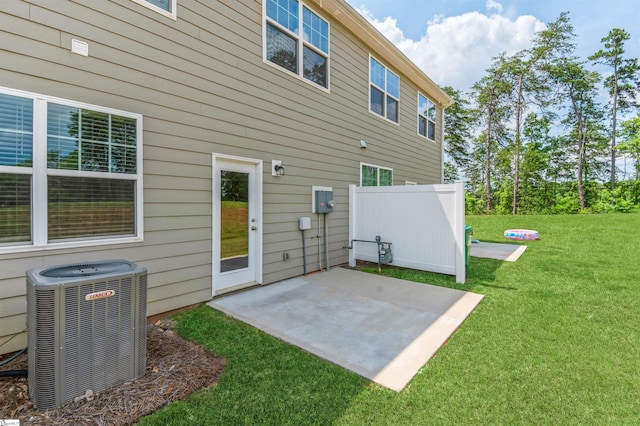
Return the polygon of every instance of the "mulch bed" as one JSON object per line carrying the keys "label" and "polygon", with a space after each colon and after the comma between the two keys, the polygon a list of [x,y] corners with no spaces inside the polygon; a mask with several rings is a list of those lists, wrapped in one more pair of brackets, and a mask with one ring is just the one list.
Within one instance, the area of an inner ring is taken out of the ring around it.
{"label": "mulch bed", "polygon": [[[131,425],[138,419],[155,411],[173,401],[184,399],[193,392],[214,385],[224,370],[225,361],[204,348],[177,335],[173,330],[174,323],[170,320],[160,320],[148,327],[147,338],[147,358],[145,375],[137,380],[130,382],[93,394],[89,392],[59,409],[52,409],[40,411],[35,409],[29,397],[27,378],[0,378],[0,419],[19,419],[21,425]],[[0,371],[27,369],[27,354],[24,354],[0,368]]]}

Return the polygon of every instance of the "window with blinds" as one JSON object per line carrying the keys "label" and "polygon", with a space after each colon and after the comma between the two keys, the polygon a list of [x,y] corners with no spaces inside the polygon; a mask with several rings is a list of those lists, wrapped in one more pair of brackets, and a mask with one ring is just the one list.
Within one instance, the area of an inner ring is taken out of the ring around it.
{"label": "window with blinds", "polygon": [[71,241],[88,241],[107,238],[141,238],[142,225],[137,218],[141,203],[142,189],[140,167],[142,116],[135,114],[61,100],[9,89],[0,88],[0,251],[4,246],[27,245],[39,246]]}
{"label": "window with blinds", "polygon": [[0,244],[31,243],[31,179],[33,159],[33,100],[0,93]]}

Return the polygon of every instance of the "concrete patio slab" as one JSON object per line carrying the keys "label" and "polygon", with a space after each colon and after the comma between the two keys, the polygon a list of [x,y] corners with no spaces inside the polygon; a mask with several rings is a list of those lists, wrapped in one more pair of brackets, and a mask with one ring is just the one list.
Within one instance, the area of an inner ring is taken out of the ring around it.
{"label": "concrete patio slab", "polygon": [[527,247],[526,245],[512,244],[481,242],[477,243],[472,243],[470,249],[470,256],[495,259],[514,262],[523,254]]}
{"label": "concrete patio slab", "polygon": [[480,302],[483,296],[468,292],[423,284],[338,267],[330,270],[288,280],[212,300],[208,305],[307,351],[344,367],[393,390],[401,391],[425,363],[429,360]]}

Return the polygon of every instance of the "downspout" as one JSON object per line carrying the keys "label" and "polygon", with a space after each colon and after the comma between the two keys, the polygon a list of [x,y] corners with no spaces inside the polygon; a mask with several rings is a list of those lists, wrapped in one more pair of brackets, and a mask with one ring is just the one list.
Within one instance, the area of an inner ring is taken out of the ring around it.
{"label": "downspout", "polygon": [[318,214],[318,225],[317,229],[318,249],[318,260],[319,270],[322,270],[322,260],[321,245],[320,236],[321,238],[320,231],[321,227],[320,222],[320,214]]}
{"label": "downspout", "polygon": [[305,234],[304,229],[301,230],[302,234],[302,241],[303,261],[303,272],[305,276],[307,275],[306,256],[306,251]]}
{"label": "downspout", "polygon": [[329,248],[328,233],[328,229],[327,214],[325,213],[323,214],[324,218],[324,224],[325,230],[324,229],[325,248],[325,259],[326,271],[330,270],[329,269]]}

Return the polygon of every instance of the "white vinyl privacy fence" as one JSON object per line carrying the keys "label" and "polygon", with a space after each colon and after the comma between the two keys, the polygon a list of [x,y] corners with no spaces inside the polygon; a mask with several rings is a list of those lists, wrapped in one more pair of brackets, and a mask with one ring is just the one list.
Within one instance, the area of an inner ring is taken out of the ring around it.
{"label": "white vinyl privacy fence", "polygon": [[[464,190],[462,182],[451,184],[407,186],[361,187],[350,185],[349,200],[350,205],[349,224],[350,241],[357,240],[375,241],[376,236],[381,236],[381,241],[392,243],[393,265],[446,274],[455,276],[458,283],[465,283],[465,255]],[[377,244],[356,241],[352,243],[349,262],[351,266],[355,266],[356,259],[374,262],[378,262],[378,248]]]}

